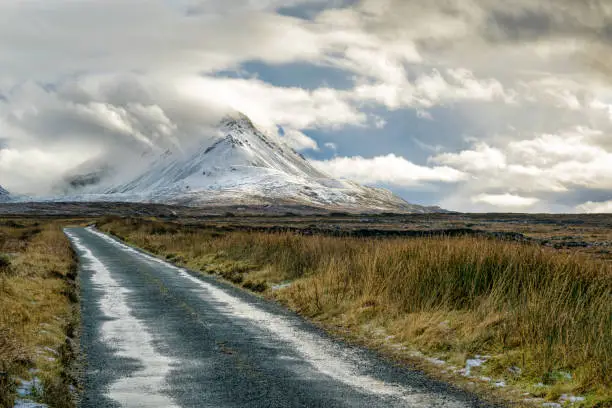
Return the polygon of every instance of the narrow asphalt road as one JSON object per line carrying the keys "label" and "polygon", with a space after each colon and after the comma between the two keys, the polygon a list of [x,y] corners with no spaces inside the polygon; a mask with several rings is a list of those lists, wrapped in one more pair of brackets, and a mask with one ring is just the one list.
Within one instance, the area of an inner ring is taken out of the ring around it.
{"label": "narrow asphalt road", "polygon": [[198,276],[133,249],[93,229],[68,229],[67,233],[79,255],[82,298],[82,349],[85,361],[85,389],[81,408],[150,407],[327,407],[484,407],[489,406],[470,395],[453,390],[418,373],[386,362],[373,353],[334,341],[300,318],[278,306],[209,277]]}

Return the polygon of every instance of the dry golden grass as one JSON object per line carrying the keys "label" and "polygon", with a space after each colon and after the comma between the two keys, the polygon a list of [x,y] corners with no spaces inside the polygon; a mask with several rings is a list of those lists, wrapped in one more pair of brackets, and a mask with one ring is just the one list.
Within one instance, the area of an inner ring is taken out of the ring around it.
{"label": "dry golden grass", "polygon": [[[298,312],[325,324],[347,329],[351,335],[364,338],[366,343],[373,343],[377,336],[462,365],[467,357],[485,353],[492,356],[482,374],[504,379],[509,383],[524,387],[528,384],[542,383],[547,386],[541,395],[553,400],[563,393],[585,394],[589,398],[585,404],[593,406],[612,404],[610,384],[612,379],[612,265],[576,254],[560,253],[537,246],[480,238],[366,239],[237,232],[222,233],[206,230],[182,229],[176,225],[130,220],[103,223],[102,228],[134,244],[196,270],[218,274],[235,283],[257,291],[266,291]],[[293,284],[281,290],[269,291],[269,285],[291,280]],[[520,368],[520,376],[507,370],[512,367]]]}
{"label": "dry golden grass", "polygon": [[70,338],[74,335],[78,316],[75,260],[72,251],[59,223],[35,223],[31,221],[0,221],[0,253],[5,262],[0,268],[0,371],[7,373],[10,380],[0,392],[0,406],[11,406],[15,388],[13,382],[15,378],[29,379],[29,369],[38,369],[37,375],[43,382],[45,392],[38,398],[50,403],[52,407],[71,407],[70,394],[67,387],[74,380],[66,368],[75,355],[75,349]]}

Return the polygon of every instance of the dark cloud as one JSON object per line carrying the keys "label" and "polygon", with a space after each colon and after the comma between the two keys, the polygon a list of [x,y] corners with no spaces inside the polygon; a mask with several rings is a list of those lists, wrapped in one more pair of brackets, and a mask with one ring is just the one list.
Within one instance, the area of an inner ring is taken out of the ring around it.
{"label": "dark cloud", "polygon": [[572,43],[576,43],[575,58],[598,73],[606,80],[612,80],[612,58],[608,57],[612,54],[612,4],[607,0],[540,0],[536,1],[483,3],[486,16],[482,34],[485,39],[493,44],[543,42],[547,41]]}
{"label": "dark cloud", "polygon": [[[431,13],[469,22],[480,21],[474,28],[477,32],[490,42],[526,42],[556,39],[568,39],[610,44],[612,40],[612,4],[607,0],[516,0],[509,2],[494,0],[475,0],[470,2],[458,0],[435,0],[427,3],[424,9]],[[412,1],[398,1],[394,10],[410,10]]]}
{"label": "dark cloud", "polygon": [[569,208],[574,208],[581,204],[589,201],[596,202],[604,202],[612,200],[612,192],[604,190],[584,188],[579,186],[562,194],[552,194],[541,196],[547,201],[554,202],[560,205],[563,205]]}
{"label": "dark cloud", "polygon": [[581,55],[585,63],[590,69],[597,74],[599,78],[608,83],[612,83],[612,46],[590,45]]}
{"label": "dark cloud", "polygon": [[519,13],[495,10],[493,10],[488,17],[485,34],[486,38],[491,41],[509,41],[518,42],[539,40],[550,36],[554,28],[555,22],[554,16],[542,10],[525,10]]}

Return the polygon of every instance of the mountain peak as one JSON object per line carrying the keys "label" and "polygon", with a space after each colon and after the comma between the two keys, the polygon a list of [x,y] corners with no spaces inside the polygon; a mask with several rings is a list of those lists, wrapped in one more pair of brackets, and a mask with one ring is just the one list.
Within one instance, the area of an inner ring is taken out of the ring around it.
{"label": "mountain peak", "polygon": [[206,139],[194,148],[162,154],[135,177],[127,175],[111,186],[103,186],[84,195],[70,198],[79,201],[117,201],[150,202],[196,206],[209,205],[295,205],[357,211],[387,211],[426,212],[422,207],[411,205],[388,191],[361,186],[355,183],[335,179],[313,167],[305,158],[276,138],[267,136],[257,128],[247,116],[237,112],[224,118],[219,124],[220,136],[214,140]]}
{"label": "mountain peak", "polygon": [[256,130],[255,126],[249,117],[244,114],[240,112],[235,112],[225,116],[221,121],[221,126],[222,130],[239,128],[249,130]]}

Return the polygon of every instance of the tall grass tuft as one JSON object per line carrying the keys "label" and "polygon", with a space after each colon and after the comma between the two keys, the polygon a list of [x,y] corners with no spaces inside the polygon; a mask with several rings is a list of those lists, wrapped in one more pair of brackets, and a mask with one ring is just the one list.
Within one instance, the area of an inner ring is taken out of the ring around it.
{"label": "tall grass tuft", "polygon": [[[44,351],[55,350],[63,357],[62,347],[66,341],[67,328],[78,316],[78,305],[72,304],[68,295],[75,296],[76,292],[74,277],[75,263],[70,245],[62,230],[60,222],[46,222],[42,225],[25,220],[23,224],[11,220],[0,223],[0,407],[12,407],[15,396],[17,378],[29,379],[31,369],[36,369],[46,391],[57,390],[53,395],[45,394],[36,396],[58,408],[70,408],[76,405],[69,386],[76,384],[76,378],[69,378],[68,367],[62,360],[50,356]],[[10,256],[1,255],[8,252]]]}

